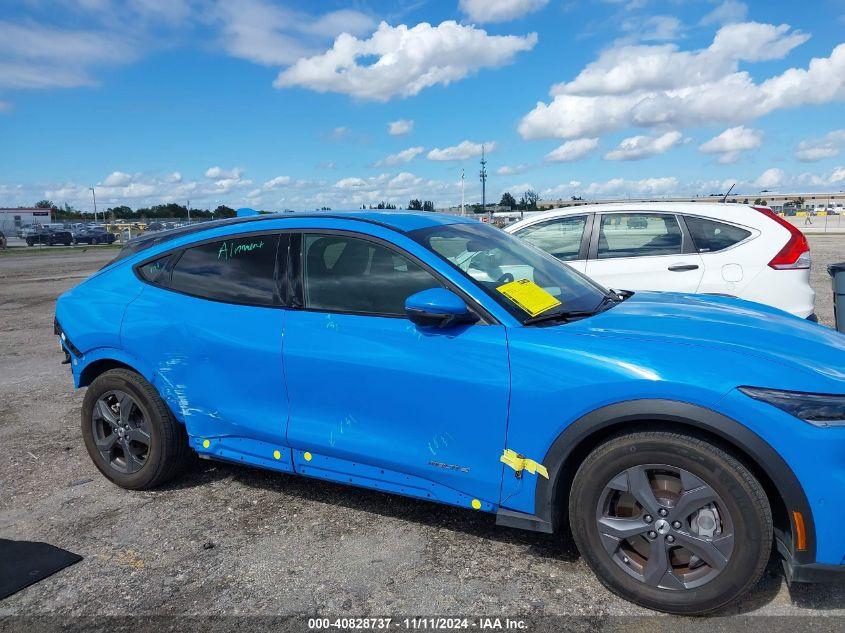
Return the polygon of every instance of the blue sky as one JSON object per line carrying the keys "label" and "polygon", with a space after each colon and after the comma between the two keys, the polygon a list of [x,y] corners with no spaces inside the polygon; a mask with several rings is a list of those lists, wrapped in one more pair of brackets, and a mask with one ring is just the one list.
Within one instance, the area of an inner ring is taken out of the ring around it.
{"label": "blue sky", "polygon": [[6,0],[0,20],[0,206],[28,205],[43,197],[87,209],[93,185],[102,204],[137,207],[156,202],[190,200],[195,208],[223,204],[271,209],[350,208],[383,200],[403,206],[414,196],[444,205],[460,203],[460,172],[465,169],[467,201],[479,199],[478,154],[483,143],[489,152],[488,199],[533,188],[545,199],[577,195],[589,198],[711,193],[736,183],[739,191],[756,195],[760,190],[845,190],[845,0],[780,1],[518,0],[291,1],[251,0]]}

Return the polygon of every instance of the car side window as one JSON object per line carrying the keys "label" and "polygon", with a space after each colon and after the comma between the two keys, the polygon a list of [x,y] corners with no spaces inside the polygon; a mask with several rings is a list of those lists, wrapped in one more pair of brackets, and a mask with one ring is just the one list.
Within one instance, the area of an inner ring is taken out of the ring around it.
{"label": "car side window", "polygon": [[274,273],[276,264],[276,257],[279,235],[260,235],[254,236],[236,237],[204,244],[186,249],[172,269],[170,288],[183,293],[222,302],[266,306],[276,305],[276,298]]}
{"label": "car side window", "polygon": [[142,279],[150,283],[158,285],[162,285],[165,281],[167,265],[172,255],[168,254],[146,263],[138,267],[138,273]]}
{"label": "car side window", "polygon": [[374,242],[346,235],[305,234],[303,241],[303,269],[305,304],[306,309],[390,316],[405,316],[404,305],[408,297],[423,290],[443,286],[435,277],[408,258],[387,247]]}
{"label": "car side window", "polygon": [[579,259],[582,239],[587,219],[586,215],[557,218],[531,225],[515,232],[515,235],[535,246],[563,261],[570,261]]}
{"label": "car side window", "polygon": [[610,213],[602,215],[598,239],[597,258],[602,259],[669,255],[680,254],[682,250],[682,233],[677,219],[672,215],[641,213]]}
{"label": "car side window", "polygon": [[746,239],[750,236],[751,232],[742,228],[713,220],[691,216],[685,216],[684,218],[696,248],[701,253],[708,253],[721,251]]}

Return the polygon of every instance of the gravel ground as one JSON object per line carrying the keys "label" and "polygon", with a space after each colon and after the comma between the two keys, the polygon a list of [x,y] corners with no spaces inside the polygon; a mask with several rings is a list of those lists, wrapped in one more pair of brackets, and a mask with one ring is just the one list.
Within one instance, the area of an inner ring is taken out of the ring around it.
{"label": "gravel ground", "polygon": [[[95,470],[80,440],[79,421],[82,393],[74,392],[51,331],[55,297],[113,257],[113,252],[82,249],[31,256],[0,256],[0,538],[45,541],[84,555],[83,561],[0,602],[0,616],[19,614],[62,614],[70,616],[153,614],[287,614],[356,615],[485,614],[642,615],[650,613],[610,595],[598,582],[571,545],[559,538],[496,527],[492,516],[324,482],[199,460],[183,478],[155,492],[126,492],[109,483]],[[845,615],[845,587],[817,585],[787,588],[774,560],[754,592],[729,614],[778,615]],[[813,282],[818,292],[818,315],[825,324],[833,322],[827,263],[845,260],[844,236],[810,236],[814,254]]]}

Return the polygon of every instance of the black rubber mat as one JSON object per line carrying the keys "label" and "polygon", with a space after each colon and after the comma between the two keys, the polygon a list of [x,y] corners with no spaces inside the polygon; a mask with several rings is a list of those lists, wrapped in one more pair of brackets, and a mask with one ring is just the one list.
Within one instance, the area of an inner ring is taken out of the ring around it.
{"label": "black rubber mat", "polygon": [[28,586],[40,581],[61,570],[82,560],[81,556],[46,543],[8,540],[0,538],[0,601]]}

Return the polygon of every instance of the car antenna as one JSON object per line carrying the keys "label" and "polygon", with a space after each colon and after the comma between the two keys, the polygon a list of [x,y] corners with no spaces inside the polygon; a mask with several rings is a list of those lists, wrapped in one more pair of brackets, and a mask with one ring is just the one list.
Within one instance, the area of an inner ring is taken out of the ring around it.
{"label": "car antenna", "polygon": [[726,203],[728,197],[735,186],[735,182],[724,195],[722,201],[722,203]]}

